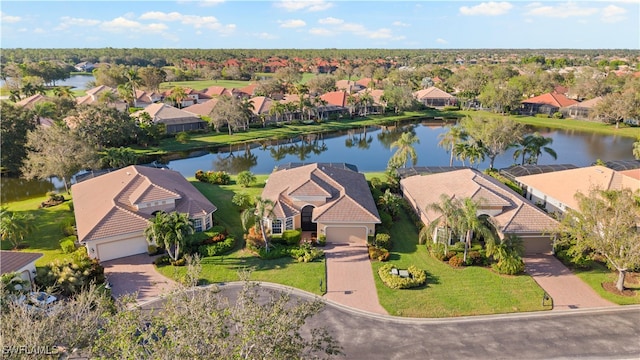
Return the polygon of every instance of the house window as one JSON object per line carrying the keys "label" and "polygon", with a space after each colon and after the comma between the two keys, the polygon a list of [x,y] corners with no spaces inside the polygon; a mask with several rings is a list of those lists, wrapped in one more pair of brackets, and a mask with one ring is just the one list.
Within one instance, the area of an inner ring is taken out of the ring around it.
{"label": "house window", "polygon": [[199,218],[195,219],[192,219],[193,223],[194,229],[196,232],[200,232],[203,230],[202,227],[202,220]]}
{"label": "house window", "polygon": [[212,227],[211,216],[209,213],[205,218],[205,229],[210,229]]}
{"label": "house window", "polygon": [[280,219],[276,219],[272,221],[272,234],[281,234],[282,232],[282,222]]}
{"label": "house window", "polygon": [[287,219],[286,217],[285,230],[292,230],[294,229],[293,224],[293,219],[292,217],[288,217]]}

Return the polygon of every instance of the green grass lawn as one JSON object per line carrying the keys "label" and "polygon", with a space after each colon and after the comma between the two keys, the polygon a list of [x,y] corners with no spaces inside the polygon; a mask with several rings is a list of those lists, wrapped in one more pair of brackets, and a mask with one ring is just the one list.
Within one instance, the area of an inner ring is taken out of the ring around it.
{"label": "green grass lawn", "polygon": [[514,276],[506,276],[500,275],[487,268],[475,267],[453,268],[447,264],[432,258],[428,253],[425,246],[417,244],[417,230],[405,214],[402,214],[401,220],[395,222],[391,232],[393,247],[389,262],[401,268],[406,268],[412,264],[427,271],[427,285],[416,289],[394,290],[384,286],[376,271],[385,263],[379,262],[372,263],[380,304],[392,315],[411,317],[425,317],[430,318],[520,312],[544,310],[541,303],[544,291],[528,275]]}
{"label": "green grass lawn", "polygon": [[633,283],[629,281],[631,277],[629,274],[626,278],[625,285],[625,289],[635,290],[635,296],[624,296],[612,293],[603,288],[602,284],[607,282],[614,283],[617,281],[618,272],[611,271],[603,265],[598,263],[594,263],[593,267],[587,270],[581,269],[573,269],[574,273],[587,284],[591,287],[603,298],[620,305],[640,304],[640,283]]}
{"label": "green grass lawn", "polygon": [[200,91],[209,87],[214,86],[218,86],[225,87],[229,89],[234,88],[241,88],[249,85],[252,81],[218,80],[198,80],[194,81],[179,81],[165,82],[160,84],[160,91],[171,89],[178,86],[185,88],[191,88]]}
{"label": "green grass lawn", "polygon": [[[35,217],[36,227],[34,231],[23,242],[29,246],[21,251],[30,252],[39,252],[45,255],[36,262],[36,266],[42,266],[47,264],[54,260],[68,257],[68,254],[63,254],[58,243],[64,236],[60,225],[74,218],[73,212],[69,210],[68,202],[53,207],[40,209],[39,207],[40,203],[46,200],[46,196],[4,204],[12,211],[29,213]],[[12,250],[12,244],[7,241],[3,241],[1,245],[2,250]],[[70,199],[70,195],[64,193],[65,199]]]}

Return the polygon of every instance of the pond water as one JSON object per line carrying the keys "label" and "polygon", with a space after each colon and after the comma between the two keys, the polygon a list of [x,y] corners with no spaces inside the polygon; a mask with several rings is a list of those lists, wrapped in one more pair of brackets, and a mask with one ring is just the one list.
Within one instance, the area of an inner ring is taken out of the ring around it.
{"label": "pond water", "polygon": [[[56,81],[56,86],[71,86],[75,90],[83,90],[87,89],[87,83],[96,79],[93,75],[80,75],[76,74],[72,75],[68,79],[61,81]],[[3,87],[5,85],[5,81],[0,79],[0,87]]]}
{"label": "pond water", "polygon": [[[356,165],[360,171],[384,171],[393,152],[389,145],[405,131],[413,131],[421,141],[415,146],[418,156],[417,166],[449,166],[449,154],[437,145],[439,141],[438,136],[446,131],[440,122],[424,122],[401,126],[361,128],[338,133],[310,135],[283,141],[265,141],[258,143],[238,145],[214,150],[203,150],[186,153],[178,153],[157,159],[187,177],[192,177],[197,170],[223,170],[233,174],[245,170],[249,170],[256,174],[268,174],[278,165],[293,162],[346,162]],[[552,130],[544,128],[531,128],[531,132],[536,131],[554,140],[551,146],[558,155],[557,161],[545,153],[539,158],[539,164],[562,164],[567,163],[579,166],[589,166],[599,159],[604,161],[633,159],[631,150],[634,139],[621,137],[564,130]],[[3,177],[1,185],[2,202],[41,196],[49,190],[64,190],[64,185],[55,178],[52,182],[40,181],[28,181]],[[495,159],[495,168],[504,168],[514,164],[513,153],[516,149],[512,149]],[[489,163],[488,159],[477,166],[482,169],[487,168]],[[454,161],[454,165],[462,165],[459,161]]]}
{"label": "pond water", "polygon": [[[438,136],[447,130],[439,123],[423,122],[399,127],[365,128],[340,133],[301,137],[283,142],[265,142],[248,145],[240,145],[209,151],[198,151],[186,154],[175,155],[159,159],[173,169],[188,177],[194,176],[196,170],[223,170],[234,174],[244,170],[249,170],[257,174],[269,174],[277,165],[293,162],[346,162],[356,165],[360,171],[384,171],[390,158],[396,149],[390,149],[390,144],[394,141],[405,131],[413,131],[421,141],[415,146],[418,157],[417,166],[449,166],[450,155],[438,145],[439,140]],[[567,163],[579,166],[589,166],[599,159],[604,161],[615,160],[632,160],[632,146],[634,139],[621,137],[562,130],[553,130],[542,128],[531,128],[544,136],[553,138],[553,144],[549,146],[558,154],[557,161],[544,152],[539,159],[539,164],[560,164]],[[514,165],[513,153],[516,149],[512,149],[496,158],[494,166],[498,169]],[[482,169],[487,168],[489,164],[488,159],[478,165]],[[462,165],[460,161],[454,160],[454,165]],[[174,158],[181,155],[181,159]]]}

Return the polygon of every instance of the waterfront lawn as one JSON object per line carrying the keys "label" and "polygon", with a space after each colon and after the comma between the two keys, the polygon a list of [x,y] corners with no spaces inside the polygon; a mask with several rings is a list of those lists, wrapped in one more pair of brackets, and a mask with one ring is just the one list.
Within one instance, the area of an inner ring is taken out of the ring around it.
{"label": "waterfront lawn", "polygon": [[[64,236],[61,225],[74,218],[73,212],[68,207],[69,201],[54,207],[40,209],[39,205],[49,197],[43,196],[37,198],[7,203],[8,210],[27,213],[34,215],[36,226],[35,230],[22,242],[28,244],[28,248],[21,250],[27,252],[39,252],[45,255],[36,262],[36,266],[43,266],[57,259],[65,259],[69,254],[63,254],[58,243]],[[12,244],[8,241],[2,241],[1,246],[2,250],[12,250]],[[65,199],[70,199],[70,195],[64,192]]]}
{"label": "waterfront lawn", "polygon": [[400,220],[395,222],[391,231],[393,246],[389,262],[401,268],[406,268],[411,264],[427,271],[427,286],[404,290],[394,290],[384,286],[377,273],[383,262],[373,262],[372,266],[380,303],[391,315],[430,318],[535,311],[544,310],[541,303],[544,292],[528,275],[512,276],[499,275],[488,268],[476,267],[453,268],[446,263],[436,260],[429,255],[424,245],[417,244],[417,230],[404,212]]}

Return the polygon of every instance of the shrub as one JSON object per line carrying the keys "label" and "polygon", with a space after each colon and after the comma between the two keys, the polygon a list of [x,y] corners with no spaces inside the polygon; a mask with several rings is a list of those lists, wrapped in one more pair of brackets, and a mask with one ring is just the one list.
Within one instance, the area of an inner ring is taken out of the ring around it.
{"label": "shrub", "polygon": [[281,258],[289,256],[289,248],[283,245],[279,244],[270,246],[268,253],[264,247],[259,247],[256,251],[258,255],[261,259],[268,260]]}
{"label": "shrub", "polygon": [[186,265],[186,261],[185,258],[180,258],[180,259],[173,261],[175,260],[170,259],[169,263],[173,266],[184,266]]}
{"label": "shrub", "polygon": [[251,207],[252,203],[252,201],[251,196],[245,193],[237,193],[233,196],[232,201],[232,203],[239,207],[243,209]]}
{"label": "shrub", "polygon": [[542,118],[548,118],[551,117],[547,114],[535,114],[535,117]]}
{"label": "shrub", "polygon": [[75,223],[75,219],[73,218],[65,218],[60,224],[60,228],[62,233],[66,236],[76,235]]}
{"label": "shrub", "polygon": [[265,245],[261,234],[260,234],[253,226],[249,228],[248,233],[244,235],[244,237],[247,247],[254,249],[258,249],[262,247]]}
{"label": "shrub", "polygon": [[309,244],[304,244],[299,247],[288,250],[290,254],[297,262],[311,262],[324,256],[324,251],[313,247]]}
{"label": "shrub", "polygon": [[170,264],[170,258],[168,255],[164,255],[157,258],[153,261],[153,264],[157,266],[168,265]]}
{"label": "shrub", "polygon": [[301,231],[299,230],[285,230],[282,235],[282,238],[285,243],[289,245],[297,245],[300,243],[301,237]]}
{"label": "shrub", "polygon": [[375,242],[376,246],[381,247],[387,250],[391,250],[392,246],[392,243],[390,235],[386,233],[378,233],[375,238]]}
{"label": "shrub", "polygon": [[154,244],[150,244],[149,246],[148,244],[148,254],[151,255],[156,255],[158,252],[158,247],[155,245]]}
{"label": "shrub", "polygon": [[230,175],[224,171],[216,171],[218,172],[211,171],[203,172],[202,170],[198,170],[195,174],[196,179],[199,181],[212,184],[223,185],[228,185],[231,179]]}
{"label": "shrub", "polygon": [[317,245],[320,246],[325,246],[326,244],[326,235],[324,234],[320,234],[317,240]]}
{"label": "shrub", "polygon": [[382,182],[380,178],[378,177],[372,177],[370,181],[371,187],[376,188],[380,188],[382,184]]}
{"label": "shrub", "polygon": [[67,205],[68,205],[69,210],[72,212],[74,212],[74,206],[73,201],[69,201]]}
{"label": "shrub", "polygon": [[89,258],[87,254],[86,247],[82,247],[71,253],[69,258],[59,259],[45,266],[38,269],[35,281],[40,288],[55,288],[54,293],[59,293],[65,296],[71,296],[81,291],[83,288],[92,283],[101,284],[105,282],[104,269],[100,264],[98,260]]}
{"label": "shrub", "polygon": [[425,271],[420,269],[413,265],[409,266],[407,270],[409,274],[409,277],[402,277],[392,274],[392,269],[397,268],[392,264],[385,264],[378,269],[378,274],[385,285],[393,289],[405,289],[412,288],[424,285],[426,282],[427,277]]}
{"label": "shrub", "polygon": [[247,170],[246,170],[237,174],[237,183],[241,185],[243,187],[247,187],[249,186],[256,181],[256,178],[254,174]]}
{"label": "shrub", "polygon": [[227,235],[228,233],[225,227],[221,225],[216,225],[207,231],[209,231],[219,233]]}
{"label": "shrub", "polygon": [[460,110],[460,108],[456,106],[446,105],[448,106],[443,107],[442,111],[456,111]]}
{"label": "shrub", "polygon": [[373,246],[369,246],[368,248],[369,256],[370,260],[387,261],[390,255],[389,251],[383,248],[381,248]]}
{"label": "shrub", "polygon": [[501,274],[511,275],[515,275],[524,272],[525,267],[524,262],[519,256],[510,255],[503,258],[497,263],[492,265],[492,268],[496,271]]}
{"label": "shrub", "polygon": [[76,250],[75,239],[76,241],[76,236],[72,235],[64,238],[60,241],[60,245],[61,249],[64,254],[68,254],[72,253]]}
{"label": "shrub", "polygon": [[440,243],[432,243],[429,247],[429,252],[431,256],[440,261],[445,261],[446,254],[445,253],[445,248],[444,244]]}
{"label": "shrub", "polygon": [[560,112],[556,112],[553,114],[553,118],[556,119],[561,119],[563,118],[563,114]]}
{"label": "shrub", "polygon": [[180,142],[181,143],[187,143],[190,139],[190,135],[186,132],[182,131],[182,132],[177,133],[175,137],[176,141]]}
{"label": "shrub", "polygon": [[479,251],[470,251],[467,255],[467,260],[466,265],[470,266],[473,265],[482,265],[484,261],[483,257]]}
{"label": "shrub", "polygon": [[198,253],[203,257],[210,257],[219,255],[223,254],[232,250],[235,244],[235,239],[231,237],[227,237],[224,241],[220,241],[212,244],[202,245],[198,247]]}
{"label": "shrub", "polygon": [[448,261],[449,265],[453,266],[454,267],[460,267],[464,265],[464,260],[462,255],[460,254],[456,254],[455,256],[451,257]]}

